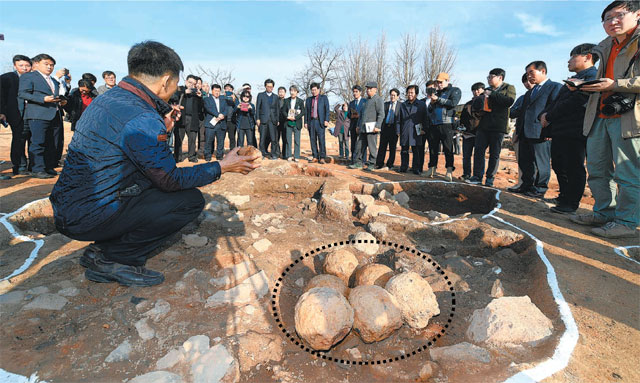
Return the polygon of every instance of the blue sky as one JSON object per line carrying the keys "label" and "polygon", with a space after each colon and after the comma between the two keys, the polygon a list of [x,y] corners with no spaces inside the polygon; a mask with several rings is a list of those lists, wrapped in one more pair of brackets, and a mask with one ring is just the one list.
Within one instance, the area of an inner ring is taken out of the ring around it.
{"label": "blue sky", "polygon": [[438,25],[458,52],[457,64],[452,72],[452,82],[463,90],[463,101],[471,97],[470,86],[477,81],[484,81],[489,70],[495,67],[505,68],[507,75],[506,81],[515,85],[519,95],[525,91],[519,80],[527,63],[539,59],[548,62],[550,78],[558,81],[569,76],[566,64],[570,50],[576,45],[586,42],[597,43],[606,36],[600,22],[600,14],[609,1],[491,1],[351,2],[305,1],[258,2],[248,1],[226,2],[15,2],[0,0],[0,33],[5,34],[5,41],[0,41],[0,70],[9,70],[13,54],[20,53],[32,56],[42,52],[50,53],[57,61],[59,67],[69,67],[75,82],[83,72],[93,72],[98,78],[104,69],[113,70],[120,78],[126,74],[126,54],[132,44],[147,39],[154,39],[174,48],[183,59],[186,70],[197,67],[232,69],[237,87],[247,81],[257,88],[270,76],[279,85],[288,86],[293,73],[304,67],[306,50],[315,42],[327,40],[339,46],[358,36],[373,42],[384,29],[392,53],[404,32],[416,32],[421,39],[426,39],[432,27]]}

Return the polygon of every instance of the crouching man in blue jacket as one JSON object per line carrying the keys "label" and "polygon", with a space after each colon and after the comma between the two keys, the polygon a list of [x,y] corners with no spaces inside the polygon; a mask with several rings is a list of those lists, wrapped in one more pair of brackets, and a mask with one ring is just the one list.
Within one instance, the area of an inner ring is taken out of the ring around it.
{"label": "crouching man in blue jacket", "polygon": [[144,268],[148,255],[169,237],[197,217],[204,208],[204,199],[197,187],[206,185],[219,179],[223,172],[233,172],[245,174],[260,166],[252,163],[257,157],[238,156],[236,148],[221,161],[178,169],[167,143],[167,138],[180,114],[178,107],[173,107],[166,103],[176,90],[183,63],[174,50],[158,42],[146,41],[132,46],[127,57],[129,75],[111,90],[95,100],[86,110],[76,126],[76,131],[70,144],[64,168],[50,196],[57,229],[66,236],[80,241],[94,241],[80,259],[80,264],[86,268],[86,279],[97,282],[116,282],[128,286],[151,286],[164,282],[164,274]]}

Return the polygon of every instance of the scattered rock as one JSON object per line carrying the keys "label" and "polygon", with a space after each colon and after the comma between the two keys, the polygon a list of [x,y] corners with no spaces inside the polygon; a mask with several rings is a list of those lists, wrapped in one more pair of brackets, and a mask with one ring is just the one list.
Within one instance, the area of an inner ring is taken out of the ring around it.
{"label": "scattered rock", "polygon": [[[358,250],[370,255],[378,254],[379,246],[376,242],[376,238],[372,234],[365,232],[360,232],[349,238],[357,242],[353,246]],[[359,240],[362,243],[358,243]]]}
{"label": "scattered rock", "polygon": [[210,279],[211,284],[218,288],[227,289],[236,285],[242,282],[257,271],[255,265],[249,261],[243,261],[243,262],[224,268],[217,273],[215,278]]}
{"label": "scattered rock", "polygon": [[106,363],[110,363],[123,361],[128,360],[130,354],[132,349],[132,347],[128,339],[123,341],[120,345],[109,354],[105,360]]}
{"label": "scattered rock", "polygon": [[436,297],[427,281],[423,279],[420,275],[414,272],[406,272],[395,276],[389,280],[385,287],[388,292],[394,296],[402,314],[402,317],[405,323],[412,328],[419,329],[425,328],[433,316],[439,315],[440,311]]}
{"label": "scattered rock", "polygon": [[402,191],[394,196],[395,201],[397,201],[400,205],[404,206],[408,206],[408,204],[410,200],[410,198],[406,192]]}
{"label": "scattered rock", "polygon": [[434,377],[438,369],[438,364],[432,361],[425,361],[422,368],[420,369],[419,373],[419,377],[421,381],[427,381],[431,378]]}
{"label": "scattered rock", "polygon": [[264,238],[260,240],[254,243],[253,242],[253,246],[258,252],[262,253],[268,249],[272,244],[268,239]]}
{"label": "scattered rock", "polygon": [[196,335],[191,337],[183,343],[182,347],[184,354],[185,359],[190,362],[195,360],[205,353],[209,348],[210,340],[208,336],[204,335]]}
{"label": "scattered rock", "polygon": [[351,200],[349,203],[330,197],[323,195],[318,203],[318,213],[330,220],[346,222],[351,222]]}
{"label": "scattered rock", "polygon": [[248,195],[225,195],[225,196],[230,203],[238,207],[243,205],[249,202],[250,200],[250,196]]}
{"label": "scattered rock", "polygon": [[362,355],[358,348],[351,348],[346,350],[347,354],[353,359],[358,360],[362,359]]}
{"label": "scattered rock", "polygon": [[74,297],[78,295],[79,294],[79,290],[77,288],[73,287],[66,287],[68,288],[64,288],[59,291],[58,290],[58,295],[64,296],[67,297]]}
{"label": "scattered rock", "polygon": [[22,308],[25,310],[31,310],[35,309],[50,310],[59,311],[68,303],[67,299],[59,295],[50,293],[45,293],[38,296],[33,300],[27,304]]}
{"label": "scattered rock", "polygon": [[208,238],[203,236],[199,236],[198,234],[190,234],[186,235],[182,236],[184,242],[187,247],[202,247],[206,246],[208,242]]}
{"label": "scattered rock", "polygon": [[431,210],[426,212],[425,213],[428,219],[434,221],[432,220],[440,221],[449,219],[449,216],[445,214],[435,211]]}
{"label": "scattered rock", "polygon": [[304,287],[304,278],[298,278],[295,282],[296,286],[300,287],[300,288]]}
{"label": "scattered rock", "polygon": [[369,232],[375,237],[379,239],[383,238],[387,236],[387,227],[384,223],[378,222],[369,222],[366,227]]}
{"label": "scattered rock", "polygon": [[491,291],[491,296],[495,298],[500,298],[504,296],[504,290],[501,282],[500,279],[496,279],[493,284]]}
{"label": "scattered rock", "polygon": [[349,304],[344,296],[333,288],[319,287],[310,290],[303,294],[298,301],[295,307],[295,327],[298,334],[315,350],[328,350],[334,345],[343,339],[350,331],[354,322],[354,311]]}
{"label": "scattered rock", "polygon": [[384,205],[368,205],[358,211],[358,218],[366,220],[366,219],[370,219],[377,216],[381,213],[391,213],[388,207]]}
{"label": "scattered rock", "polygon": [[336,276],[328,274],[321,274],[312,278],[304,289],[304,293],[314,288],[320,287],[333,288],[345,297],[349,296],[348,295],[348,288],[344,281]]}
{"label": "scattered rock", "polygon": [[158,299],[155,303],[154,308],[153,308],[142,315],[151,319],[155,322],[157,322],[166,316],[169,312],[171,307],[169,303],[163,299]]}
{"label": "scattered rock", "polygon": [[393,270],[387,266],[382,264],[374,263],[364,265],[363,267],[357,269],[355,275],[355,286],[377,285],[384,288],[387,283],[393,276]]}
{"label": "scattered rock", "polygon": [[143,340],[147,340],[152,339],[155,335],[155,330],[150,326],[148,322],[148,318],[144,318],[139,320],[134,324],[139,335]]}
{"label": "scattered rock", "polygon": [[183,383],[183,379],[178,375],[170,372],[164,371],[155,371],[136,377],[127,383]]}
{"label": "scattered rock", "polygon": [[348,286],[350,278],[354,271],[358,265],[358,259],[350,251],[345,248],[341,248],[329,253],[325,258],[323,265],[324,272],[335,276],[339,278]]}
{"label": "scattered rock", "polygon": [[485,342],[492,346],[498,347],[503,346],[534,345],[552,335],[553,326],[551,321],[533,304],[528,296],[522,297],[505,297],[493,299],[484,309],[475,310],[471,318],[471,323],[467,331],[467,335],[473,342]]}
{"label": "scattered rock", "polygon": [[359,335],[364,342],[369,343],[382,340],[386,338],[394,331],[402,326],[402,315],[395,298],[384,289],[375,285],[369,286],[358,286],[351,290],[349,297],[349,301],[354,312],[354,329]]}
{"label": "scattered rock", "polygon": [[211,201],[205,205],[204,209],[216,213],[222,213],[223,211],[223,207],[221,203],[217,201],[213,200],[215,201]]}
{"label": "scattered rock", "polygon": [[227,290],[221,290],[210,296],[207,300],[205,307],[209,307],[213,308],[222,306],[227,304],[238,305],[243,305],[254,302],[257,299],[261,298],[267,293],[269,288],[267,277],[263,270],[256,274],[255,274],[236,286]]}
{"label": "scattered rock", "polygon": [[366,207],[367,206],[373,205],[375,204],[375,200],[373,196],[369,195],[361,194],[355,194],[354,197],[357,204],[359,205],[360,209],[362,209]]}
{"label": "scattered rock", "polygon": [[378,194],[378,199],[383,200],[392,200],[394,199],[392,194],[388,191],[383,189]]}
{"label": "scattered rock", "polygon": [[179,349],[172,349],[164,356],[156,362],[156,368],[160,370],[173,368],[171,367],[185,360],[185,356],[183,352]]}
{"label": "scattered rock", "polygon": [[245,372],[250,370],[257,365],[263,363],[267,363],[271,361],[279,362],[283,356],[282,340],[277,336],[272,334],[261,334],[254,332],[248,332],[246,335],[237,337],[237,344],[238,348],[237,353],[240,371]]}
{"label": "scattered rock", "polygon": [[0,305],[4,305],[17,304],[21,302],[22,302],[26,295],[25,291],[21,290],[13,290],[9,292],[1,295],[0,296]]}
{"label": "scattered rock", "polygon": [[440,363],[451,363],[449,364],[464,362],[471,362],[490,363],[491,359],[489,352],[485,349],[474,345],[467,342],[463,342],[455,345],[443,347],[430,348],[430,355],[433,360]]}
{"label": "scattered rock", "polygon": [[26,291],[27,294],[34,295],[38,295],[46,293],[49,293],[49,288],[45,286],[40,286],[33,288]]}
{"label": "scattered rock", "polygon": [[239,372],[238,363],[221,343],[210,348],[197,359],[191,366],[191,372],[193,383],[237,382],[239,379]]}

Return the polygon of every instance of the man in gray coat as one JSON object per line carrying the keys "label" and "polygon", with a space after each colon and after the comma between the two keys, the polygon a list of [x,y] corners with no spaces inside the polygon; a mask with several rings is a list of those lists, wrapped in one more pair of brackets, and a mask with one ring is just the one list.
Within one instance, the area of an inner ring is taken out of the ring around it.
{"label": "man in gray coat", "polygon": [[[368,82],[366,85],[367,100],[363,112],[360,116],[356,130],[358,135],[355,150],[354,164],[348,167],[352,169],[363,169],[363,163],[366,159],[366,153],[368,148],[374,161],[377,156],[377,138],[382,126],[385,114],[383,100],[377,93],[377,82]],[[368,168],[371,168],[374,164],[368,162]]]}

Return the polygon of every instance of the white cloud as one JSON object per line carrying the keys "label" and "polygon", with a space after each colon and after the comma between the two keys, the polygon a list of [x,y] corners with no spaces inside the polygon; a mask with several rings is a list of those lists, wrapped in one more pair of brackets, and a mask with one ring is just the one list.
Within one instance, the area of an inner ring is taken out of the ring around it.
{"label": "white cloud", "polygon": [[516,13],[515,17],[516,16],[520,21],[525,32],[533,34],[539,34],[551,36],[557,36],[561,35],[554,25],[550,24],[545,24],[540,16],[534,16],[529,14],[523,13]]}

